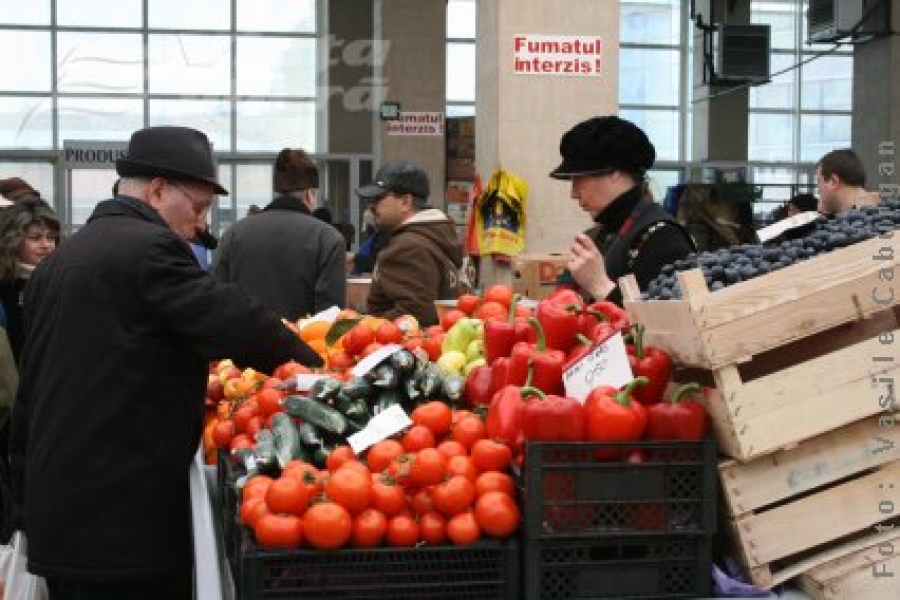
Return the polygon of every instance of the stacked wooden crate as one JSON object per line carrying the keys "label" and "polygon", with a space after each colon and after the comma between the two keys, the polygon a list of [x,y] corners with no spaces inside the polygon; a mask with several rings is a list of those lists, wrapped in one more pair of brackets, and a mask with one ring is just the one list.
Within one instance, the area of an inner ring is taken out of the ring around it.
{"label": "stacked wooden crate", "polygon": [[[719,464],[719,476],[736,549],[754,583],[768,587],[802,574],[809,589],[838,589],[848,577],[860,575],[853,568],[843,575],[841,559],[855,564],[892,538],[893,519],[900,516],[900,436],[894,423],[894,382],[900,372],[897,356],[900,339],[898,324],[900,242],[892,237],[881,237],[838,250],[715,292],[709,292],[699,269],[679,273],[682,300],[642,301],[632,277],[621,282],[630,318],[645,325],[645,342],[668,350],[680,367],[679,380],[699,379],[707,384],[705,397],[721,452],[731,458]],[[815,571],[828,565],[828,573]]]}

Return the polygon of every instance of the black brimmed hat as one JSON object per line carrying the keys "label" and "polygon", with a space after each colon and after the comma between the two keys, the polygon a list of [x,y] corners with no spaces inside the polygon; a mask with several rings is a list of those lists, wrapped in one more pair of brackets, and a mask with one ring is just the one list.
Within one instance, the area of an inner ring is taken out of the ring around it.
{"label": "black brimmed hat", "polygon": [[400,161],[386,164],[379,169],[375,177],[375,181],[356,190],[357,195],[364,200],[371,200],[390,192],[401,194],[410,194],[423,200],[428,199],[430,192],[430,186],[427,173],[420,167],[408,161]]}
{"label": "black brimmed hat", "polygon": [[162,177],[203,182],[214,186],[216,194],[227,195],[227,190],[219,183],[217,166],[209,140],[205,134],[192,128],[175,126],[155,126],[136,131],[131,136],[125,156],[116,160],[116,172],[123,177]]}
{"label": "black brimmed hat", "polygon": [[563,161],[549,176],[558,179],[569,179],[577,175],[589,175],[615,170],[622,170],[642,177],[654,164],[656,155],[654,146],[643,131],[633,123],[615,116],[605,116],[590,119],[579,123],[562,136],[560,143],[560,153]]}

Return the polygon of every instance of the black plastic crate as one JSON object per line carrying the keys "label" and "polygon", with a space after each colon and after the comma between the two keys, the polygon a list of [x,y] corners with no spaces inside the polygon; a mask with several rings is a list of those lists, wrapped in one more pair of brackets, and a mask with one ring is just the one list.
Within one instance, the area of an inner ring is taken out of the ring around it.
{"label": "black plastic crate", "polygon": [[601,539],[555,540],[532,540],[525,543],[523,588],[525,600],[638,599],[698,598],[711,596],[712,579],[711,568],[711,545],[709,535],[679,535],[639,536],[609,536]]}
{"label": "black plastic crate", "polygon": [[[683,533],[713,535],[716,527],[716,448],[712,438],[698,441],[604,443],[582,442],[527,442],[524,481],[524,531],[527,540],[546,539],[598,538],[607,535],[641,534],[652,535]],[[624,462],[621,456],[638,451],[643,455],[643,462]]]}
{"label": "black plastic crate", "polygon": [[304,600],[369,599],[488,600],[514,600],[520,597],[521,546],[513,540],[505,541],[483,540],[469,546],[423,546],[409,549],[401,548],[344,549],[335,551],[297,550],[264,550],[257,545],[250,530],[239,523],[237,495],[233,484],[243,470],[225,454],[220,452],[218,477],[224,542],[238,598],[248,600],[300,598]]}
{"label": "black plastic crate", "polygon": [[352,599],[357,600],[393,599],[474,600],[512,600],[519,598],[519,547],[516,543],[485,540],[469,546],[425,546],[408,549],[389,548],[345,549],[330,552],[309,550],[277,551],[261,550],[245,543],[239,558],[240,568],[235,583],[239,598],[250,600],[276,598],[302,598],[306,600]]}

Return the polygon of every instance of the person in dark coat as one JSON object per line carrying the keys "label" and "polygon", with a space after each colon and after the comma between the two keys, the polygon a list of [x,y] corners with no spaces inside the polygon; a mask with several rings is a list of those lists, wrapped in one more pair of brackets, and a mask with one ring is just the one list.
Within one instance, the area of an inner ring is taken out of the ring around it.
{"label": "person in dark coat", "polygon": [[422,326],[429,326],[439,323],[434,300],[456,298],[459,293],[459,272],[462,265],[462,248],[453,223],[443,212],[428,206],[430,187],[427,175],[423,169],[406,160],[383,165],[376,174],[375,181],[358,189],[357,194],[373,211],[376,228],[389,233],[389,245],[378,254],[366,308],[370,314],[391,319],[407,314],[414,316]]}
{"label": "person in dark coat", "polygon": [[572,244],[568,270],[581,292],[591,300],[608,300],[621,305],[622,296],[618,286],[618,279],[632,272],[642,291],[659,274],[664,266],[686,256],[695,250],[694,242],[684,228],[651,197],[645,175],[655,162],[655,148],[642,130],[631,122],[615,116],[593,117],[578,124],[563,135],[560,144],[561,164],[549,175],[554,178],[571,181],[571,198],[594,219],[597,226],[577,236]]}
{"label": "person in dark coat", "polygon": [[343,236],[330,224],[316,218],[310,211],[316,202],[315,191],[318,186],[318,168],[304,150],[284,148],[277,156],[273,170],[273,188],[277,197],[252,219],[244,219],[234,224],[223,236],[213,266],[213,274],[217,281],[235,283],[281,317],[294,321],[334,306],[344,307],[346,303],[346,250]]}
{"label": "person in dark coat", "polygon": [[125,155],[115,163],[120,180],[118,197],[98,203],[86,224],[37,267],[24,294],[26,340],[20,365],[20,386],[13,412],[11,448],[16,521],[28,537],[28,570],[46,578],[51,598],[192,599],[193,558],[189,469],[201,439],[209,361],[227,357],[242,366],[268,373],[290,359],[318,367],[322,359],[269,312],[235,286],[219,284],[200,268],[187,241],[204,222],[215,193],[223,194],[209,140],[203,133],[186,127],[162,126],[139,130],[132,135]]}

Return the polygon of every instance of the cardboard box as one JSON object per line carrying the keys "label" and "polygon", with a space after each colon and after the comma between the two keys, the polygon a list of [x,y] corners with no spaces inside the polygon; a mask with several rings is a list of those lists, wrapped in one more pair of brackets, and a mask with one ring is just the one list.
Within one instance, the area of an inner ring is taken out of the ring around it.
{"label": "cardboard box", "polygon": [[512,257],[511,263],[512,275],[512,286],[515,292],[535,300],[543,299],[553,292],[556,287],[556,281],[559,275],[565,270],[568,259],[567,255],[551,253],[553,254],[525,254]]}

